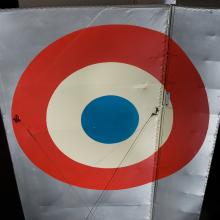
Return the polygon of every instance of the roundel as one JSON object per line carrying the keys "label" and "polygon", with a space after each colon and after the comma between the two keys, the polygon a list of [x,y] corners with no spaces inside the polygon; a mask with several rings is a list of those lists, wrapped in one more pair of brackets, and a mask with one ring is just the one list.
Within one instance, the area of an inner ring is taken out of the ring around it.
{"label": "roundel", "polygon": [[[122,189],[142,185],[173,174],[192,160],[201,147],[207,132],[209,116],[208,102],[204,85],[199,74],[186,55],[177,44],[170,39],[169,56],[165,75],[163,66],[165,62],[164,45],[168,38],[162,33],[145,28],[128,25],[104,25],[83,29],[69,34],[52,43],[36,56],[27,68],[18,83],[14,95],[12,105],[12,121],[15,134],[20,146],[31,161],[48,174],[66,183],[90,189]],[[163,106],[161,104],[164,91],[170,94],[170,99]]]}

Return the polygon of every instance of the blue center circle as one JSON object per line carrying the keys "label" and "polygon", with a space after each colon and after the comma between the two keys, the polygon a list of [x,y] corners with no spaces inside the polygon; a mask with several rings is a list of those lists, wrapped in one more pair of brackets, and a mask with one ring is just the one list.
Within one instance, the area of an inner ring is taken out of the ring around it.
{"label": "blue center circle", "polygon": [[124,98],[117,96],[111,95],[99,97],[91,101],[85,108],[82,113],[81,120],[82,125],[83,129],[88,136],[94,140],[102,143],[109,144],[117,143],[125,140],[129,138],[133,134],[137,127],[139,122],[139,115],[135,107],[131,102]]}

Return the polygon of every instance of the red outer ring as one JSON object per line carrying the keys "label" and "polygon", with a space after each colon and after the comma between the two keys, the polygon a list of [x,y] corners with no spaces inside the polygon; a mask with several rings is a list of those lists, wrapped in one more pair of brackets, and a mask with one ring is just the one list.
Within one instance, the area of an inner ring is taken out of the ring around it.
{"label": "red outer ring", "polygon": [[[167,36],[159,32],[140,27],[127,25],[105,25],[95,27],[87,28],[74,32],[63,37],[54,42],[37,55],[24,72],[18,84],[14,95],[12,107],[12,117],[19,115],[21,121],[16,123],[13,119],[13,128],[18,141],[21,147],[30,160],[41,169],[50,175],[66,183],[92,189],[120,189],[133,187],[148,183],[176,172],[190,161],[194,157],[201,147],[207,132],[209,117],[208,101],[204,85],[197,71],[184,52],[170,39],[170,45],[168,69],[165,88],[171,93],[171,99],[173,106],[174,114],[174,118],[172,131],[166,143],[161,147],[159,151],[142,161],[133,165],[117,169],[116,173],[114,168],[97,168],[88,166],[74,161],[62,153],[54,144],[48,132],[46,122],[46,111],[49,100],[54,91],[60,83],[68,76],[74,72],[88,65],[103,62],[116,62],[127,63],[138,67],[150,73],[162,83],[162,68],[164,60],[164,45],[167,40]],[[158,170],[157,175],[154,175],[154,162],[159,153]],[[114,173],[114,179],[108,184],[107,184],[111,178]]]}

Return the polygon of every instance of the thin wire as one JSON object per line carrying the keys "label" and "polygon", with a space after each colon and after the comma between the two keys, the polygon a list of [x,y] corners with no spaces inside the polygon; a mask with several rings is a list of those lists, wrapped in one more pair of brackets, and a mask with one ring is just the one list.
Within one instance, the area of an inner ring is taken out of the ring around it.
{"label": "thin wire", "polygon": [[[55,165],[57,164],[52,161],[54,160],[50,158],[50,157],[44,150],[40,143],[35,136],[30,130],[28,127],[29,126],[25,126],[23,121],[20,119],[19,115],[14,115],[16,116],[12,119],[17,123],[20,123],[22,126],[32,138],[38,145],[40,149],[48,159],[52,162],[51,164]],[[84,205],[89,211],[90,213],[91,209],[91,208],[87,206],[86,202],[83,200],[77,191],[76,189],[75,192],[76,193],[78,197]],[[60,173],[66,181],[66,177],[65,176],[59,167],[60,166],[56,166]],[[66,184],[69,186],[70,188],[70,184]]]}
{"label": "thin wire", "polygon": [[129,153],[135,145],[138,138],[139,138],[146,126],[149,122],[152,117],[158,115],[159,111],[159,110],[158,106],[155,111],[155,112],[152,113],[147,120],[143,126],[133,142],[124,156],[120,162],[118,166],[115,170],[109,181],[107,183],[105,187],[100,195],[96,201],[93,208],[92,208],[88,214],[88,215],[85,220],[88,220],[91,215],[95,216],[95,213],[94,213],[99,206],[99,202],[102,198],[109,185],[110,185],[114,177],[119,169],[121,165],[124,161]]}

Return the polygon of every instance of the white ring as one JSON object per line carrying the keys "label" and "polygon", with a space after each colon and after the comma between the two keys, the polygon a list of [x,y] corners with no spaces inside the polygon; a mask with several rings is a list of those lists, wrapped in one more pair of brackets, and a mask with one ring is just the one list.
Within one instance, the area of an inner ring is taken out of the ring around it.
{"label": "white ring", "polygon": [[[49,102],[47,110],[47,126],[50,136],[57,147],[66,155],[73,160],[89,166],[103,168],[109,168],[122,167],[132,165],[146,159],[154,153],[156,148],[156,135],[158,120],[160,115],[152,117],[144,128],[140,134],[140,132],[144,125],[160,102],[159,98],[163,85],[157,79],[147,72],[135,66],[123,63],[110,62],[100,63],[87,66],[75,72],[62,81],[53,94]],[[84,131],[81,124],[81,115],[86,105],[94,99],[107,95],[116,95],[125,98],[134,104],[139,114],[139,124],[135,132],[127,140],[114,144],[105,144],[97,142],[90,138]],[[173,112],[172,105],[170,102],[164,111],[164,120],[162,132],[162,144],[166,141],[172,129],[173,117]],[[121,162],[129,149],[129,153],[121,164]],[[130,149],[132,144],[135,145]]]}

